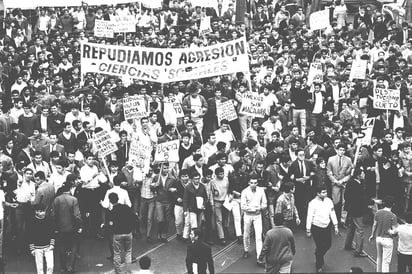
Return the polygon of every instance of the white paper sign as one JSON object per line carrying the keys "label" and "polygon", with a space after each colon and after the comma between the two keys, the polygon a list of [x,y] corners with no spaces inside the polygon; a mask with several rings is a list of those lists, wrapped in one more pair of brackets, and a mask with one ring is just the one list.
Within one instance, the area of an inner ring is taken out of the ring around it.
{"label": "white paper sign", "polygon": [[130,97],[128,98],[124,98],[123,101],[123,105],[125,120],[132,119],[137,119],[139,118],[148,116],[148,113],[146,109],[146,105],[144,100],[134,97]]}
{"label": "white paper sign", "polygon": [[323,82],[323,75],[322,64],[320,63],[311,63],[310,66],[308,76],[308,80],[307,80],[309,87],[313,83],[319,82]]}
{"label": "white paper sign", "polygon": [[136,30],[136,18],[133,16],[113,16],[111,20],[111,21],[113,24],[113,31],[116,32],[124,33],[125,32],[135,32]]}
{"label": "white paper sign", "polygon": [[246,115],[255,117],[264,118],[266,112],[266,108],[263,104],[263,100],[264,100],[263,96],[258,95],[246,94],[245,94],[242,100],[242,104],[239,113]]}
{"label": "white paper sign", "polygon": [[96,149],[101,157],[104,157],[116,151],[117,151],[117,147],[112,141],[112,139],[109,133],[105,130],[104,130],[97,133],[96,133],[93,139]]}
{"label": "white paper sign", "polygon": [[362,129],[361,136],[358,136],[357,141],[357,146],[370,145],[372,137],[373,130],[375,122],[375,117],[371,117],[373,118],[366,118],[362,126]]}
{"label": "white paper sign", "polygon": [[135,166],[139,166],[140,167],[144,170],[149,170],[151,151],[152,153],[152,147],[148,145],[143,144],[143,143],[136,140],[137,139],[132,139],[132,141],[130,144],[129,155],[129,159]]}
{"label": "white paper sign", "polygon": [[367,60],[354,60],[352,64],[352,65],[349,78],[350,80],[357,79],[362,79],[362,80],[366,79]]}
{"label": "white paper sign", "polygon": [[387,89],[375,88],[374,90],[373,105],[375,109],[376,109],[400,110],[400,91],[396,89]]}
{"label": "white paper sign", "polygon": [[229,121],[232,121],[237,119],[238,117],[232,101],[230,100],[223,102],[217,104],[217,114],[219,125],[221,120],[225,119]]}
{"label": "white paper sign", "polygon": [[329,18],[330,12],[328,8],[327,10],[323,10],[315,12],[310,15],[310,29],[313,30],[317,30],[326,28],[329,26],[330,26]]}
{"label": "white paper sign", "polygon": [[109,21],[95,19],[94,35],[97,37],[113,38],[114,36],[114,32],[112,27],[112,23]]}
{"label": "white paper sign", "polygon": [[179,151],[180,141],[178,140],[174,140],[168,142],[157,144],[155,155],[155,161],[158,162],[178,162],[179,160]]}

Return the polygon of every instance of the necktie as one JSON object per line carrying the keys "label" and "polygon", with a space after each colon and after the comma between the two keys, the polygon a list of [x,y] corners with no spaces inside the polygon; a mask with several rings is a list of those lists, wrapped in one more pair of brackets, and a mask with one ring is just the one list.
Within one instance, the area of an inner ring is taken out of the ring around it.
{"label": "necktie", "polygon": [[339,160],[339,169],[342,165],[342,158],[340,155]]}
{"label": "necktie", "polygon": [[303,177],[304,175],[303,165],[302,161],[299,161],[300,168],[300,172]]}

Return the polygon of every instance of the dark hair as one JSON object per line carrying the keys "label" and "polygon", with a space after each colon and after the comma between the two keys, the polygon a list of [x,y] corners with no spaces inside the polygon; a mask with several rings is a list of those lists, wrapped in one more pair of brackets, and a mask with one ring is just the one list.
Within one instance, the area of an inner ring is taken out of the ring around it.
{"label": "dark hair", "polygon": [[186,176],[190,175],[189,174],[189,170],[187,169],[182,169],[179,174],[179,177]]}
{"label": "dark hair", "polygon": [[321,184],[317,186],[316,189],[316,193],[318,194],[322,192],[323,190],[327,190],[327,186],[325,184]]}
{"label": "dark hair", "polygon": [[116,186],[120,186],[122,182],[124,182],[126,178],[123,178],[125,177],[119,174],[115,176],[114,176],[113,180],[113,184]]}
{"label": "dark hair", "polygon": [[295,186],[293,182],[289,181],[287,183],[286,181],[283,185],[283,189],[285,193],[290,193],[290,192]]}
{"label": "dark hair", "polygon": [[274,222],[276,226],[279,226],[283,224],[284,222],[284,217],[282,213],[276,213],[274,216]]}
{"label": "dark hair", "polygon": [[216,146],[218,151],[224,149],[226,149],[226,145],[228,145],[224,142],[219,141]]}
{"label": "dark hair", "polygon": [[35,177],[37,177],[41,179],[41,180],[45,180],[45,175],[43,171],[39,171],[35,173],[34,176]]}
{"label": "dark hair", "polygon": [[193,156],[193,160],[196,161],[197,161],[202,158],[202,155],[200,154],[194,154]]}
{"label": "dark hair", "polygon": [[386,196],[385,198],[384,196],[383,202],[383,206],[388,208],[392,208],[395,202],[393,197],[391,196]]}
{"label": "dark hair", "polygon": [[221,173],[224,173],[224,169],[221,167],[219,167],[215,169],[215,175],[217,175]]}
{"label": "dark hair", "polygon": [[151,263],[151,258],[148,256],[144,256],[139,259],[139,265],[142,270],[145,270],[150,269]]}
{"label": "dark hair", "polygon": [[115,204],[117,203],[119,199],[117,194],[113,192],[109,194],[109,200],[111,204]]}

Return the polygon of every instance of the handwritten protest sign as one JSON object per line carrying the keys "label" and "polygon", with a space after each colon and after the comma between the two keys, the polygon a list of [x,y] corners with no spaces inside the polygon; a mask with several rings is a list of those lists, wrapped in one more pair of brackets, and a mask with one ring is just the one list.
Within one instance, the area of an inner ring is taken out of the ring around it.
{"label": "handwritten protest sign", "polygon": [[366,79],[367,60],[354,60],[352,64],[352,65],[349,77],[350,80],[355,79]]}
{"label": "handwritten protest sign", "polygon": [[174,140],[168,142],[157,144],[156,148],[155,157],[155,161],[158,162],[178,162],[179,160],[179,149],[180,141],[178,140]]}
{"label": "handwritten protest sign", "polygon": [[329,20],[330,13],[329,9],[325,9],[327,10],[323,10],[315,12],[310,15],[310,29],[313,30],[317,30],[321,29],[326,28],[330,25],[330,18]]}
{"label": "handwritten protest sign", "polygon": [[318,82],[323,82],[323,75],[322,64],[320,63],[311,63],[310,66],[308,75],[308,79],[307,81],[309,86],[313,84],[311,83]]}
{"label": "handwritten protest sign", "polygon": [[205,16],[200,18],[202,19],[201,20],[199,28],[199,33],[202,34],[203,34],[211,32],[211,16]]}
{"label": "handwritten protest sign", "polygon": [[374,91],[373,101],[373,105],[375,109],[400,110],[400,91],[396,89],[389,89],[375,88]]}
{"label": "handwritten protest sign", "polygon": [[111,22],[113,23],[112,27],[114,32],[122,32],[120,33],[127,32],[135,32],[136,30],[136,18],[133,16],[113,16],[110,21]]}
{"label": "handwritten protest sign", "polygon": [[229,121],[232,121],[237,119],[238,117],[232,101],[230,100],[223,102],[217,104],[217,114],[219,125],[221,120],[225,119]]}
{"label": "handwritten protest sign", "polygon": [[162,0],[142,0],[141,2],[143,6],[147,7],[145,8],[153,9],[157,9],[162,7]]}
{"label": "handwritten protest sign", "polygon": [[96,37],[100,37],[113,38],[114,36],[114,32],[112,27],[112,23],[110,21],[100,20],[95,20],[94,34]]}
{"label": "handwritten protest sign", "polygon": [[146,107],[145,101],[141,99],[133,97],[128,97],[130,98],[124,98],[123,101],[123,105],[125,120],[130,119],[136,119],[147,116],[148,114]]}
{"label": "handwritten protest sign", "polygon": [[266,108],[263,104],[263,102],[264,98],[262,96],[258,95],[247,94],[246,96],[245,94],[242,100],[242,104],[240,109],[240,113],[245,115],[262,118],[264,117],[266,112]]}
{"label": "handwritten protest sign", "polygon": [[372,137],[372,134],[375,122],[375,117],[371,117],[373,118],[366,118],[362,126],[362,130],[357,140],[357,146],[370,145]]}
{"label": "handwritten protest sign", "polygon": [[148,165],[150,165],[150,156],[152,151],[152,147],[149,145],[143,144],[143,143],[138,141],[138,140],[133,139],[131,143],[130,142],[129,156],[129,160],[135,165],[140,167],[144,169],[148,168]]}
{"label": "handwritten protest sign", "polygon": [[97,133],[96,133],[93,139],[96,149],[101,157],[104,157],[116,151],[117,151],[117,147],[112,141],[112,139],[109,133],[105,130],[104,130]]}

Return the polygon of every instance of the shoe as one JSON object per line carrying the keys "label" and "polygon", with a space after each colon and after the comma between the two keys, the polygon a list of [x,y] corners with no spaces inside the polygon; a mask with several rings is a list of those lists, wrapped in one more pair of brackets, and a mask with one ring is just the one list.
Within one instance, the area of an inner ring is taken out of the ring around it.
{"label": "shoe", "polygon": [[360,257],[358,258],[364,257],[368,257],[368,255],[362,251],[363,252],[355,252],[354,255],[356,257]]}
{"label": "shoe", "polygon": [[263,261],[257,260],[256,263],[259,267],[264,267],[265,265]]}
{"label": "shoe", "polygon": [[242,244],[243,242],[243,237],[242,236],[238,236],[237,238],[237,242],[238,244]]}
{"label": "shoe", "polygon": [[319,268],[319,270],[318,268],[316,272],[319,273],[323,273],[323,269],[321,268]]}
{"label": "shoe", "polygon": [[243,256],[244,259],[247,259],[249,257],[249,253],[246,251],[244,251]]}
{"label": "shoe", "polygon": [[146,238],[148,239],[146,240],[148,243],[152,243],[153,241],[151,237],[150,236]]}
{"label": "shoe", "polygon": [[224,239],[220,239],[220,244],[222,245],[226,245],[226,243],[227,243],[225,239],[223,238]]}
{"label": "shoe", "polygon": [[206,241],[207,244],[211,246],[215,245],[213,244],[215,243],[211,240]]}
{"label": "shoe", "polygon": [[176,234],[176,238],[178,241],[182,241],[183,238],[182,235],[178,234]]}
{"label": "shoe", "polygon": [[345,246],[344,249],[345,250],[349,251],[356,250],[354,248],[350,246],[350,247]]}
{"label": "shoe", "polygon": [[160,241],[163,243],[167,243],[168,241],[168,239],[166,238],[160,238]]}
{"label": "shoe", "polygon": [[108,259],[106,260],[113,261],[113,256],[109,256],[105,258]]}
{"label": "shoe", "polygon": [[182,241],[186,244],[190,244],[191,243],[190,239],[186,238],[182,238]]}

